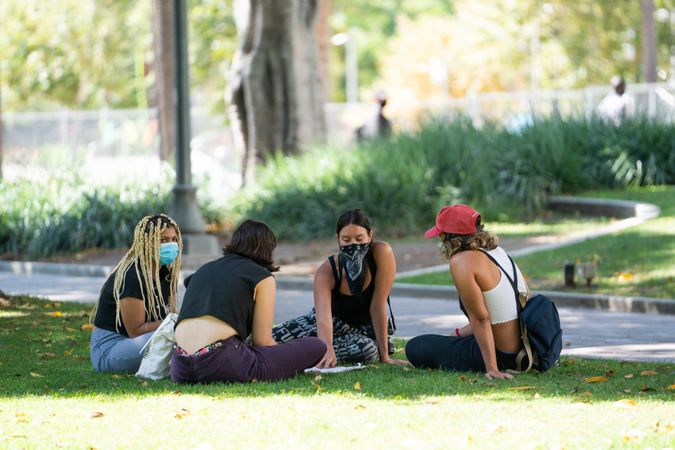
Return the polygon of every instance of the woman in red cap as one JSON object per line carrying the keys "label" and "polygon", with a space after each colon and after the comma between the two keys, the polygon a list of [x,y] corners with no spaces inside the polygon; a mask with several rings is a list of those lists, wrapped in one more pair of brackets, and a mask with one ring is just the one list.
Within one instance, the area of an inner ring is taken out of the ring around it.
{"label": "woman in red cap", "polygon": [[459,204],[442,208],[437,215],[435,225],[425,233],[425,238],[439,237],[442,243],[441,250],[442,257],[449,262],[450,271],[460,298],[460,306],[469,320],[469,324],[454,331],[451,336],[429,334],[416,337],[408,342],[405,349],[407,358],[415,367],[438,368],[448,370],[485,372],[485,376],[490,379],[500,378],[509,379],[513,377],[504,371],[517,368],[516,358],[521,346],[517,305],[514,291],[529,297],[529,289],[519,269],[504,250],[497,245],[497,237],[483,229],[480,214],[468,205]]}

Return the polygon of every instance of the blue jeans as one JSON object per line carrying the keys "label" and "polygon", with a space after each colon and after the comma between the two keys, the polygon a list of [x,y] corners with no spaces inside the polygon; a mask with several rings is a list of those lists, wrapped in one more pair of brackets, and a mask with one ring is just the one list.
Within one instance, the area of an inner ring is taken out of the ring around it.
{"label": "blue jeans", "polygon": [[92,365],[95,370],[99,372],[123,372],[134,373],[138,371],[142,360],[142,356],[140,351],[150,338],[152,336],[152,332],[134,338],[130,338],[121,334],[107,330],[96,328],[92,334],[90,342],[90,353]]}

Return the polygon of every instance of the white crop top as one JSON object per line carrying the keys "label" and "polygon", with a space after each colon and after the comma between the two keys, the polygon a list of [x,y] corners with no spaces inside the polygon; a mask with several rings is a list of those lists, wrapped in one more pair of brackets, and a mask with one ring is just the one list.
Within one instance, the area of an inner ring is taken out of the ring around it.
{"label": "white crop top", "polygon": [[[517,308],[514,291],[509,281],[500,269],[500,279],[497,285],[492,289],[488,291],[483,291],[484,300],[490,316],[491,324],[497,324],[507,322],[518,318]],[[507,253],[501,247],[497,247],[487,252],[491,256],[503,267],[507,274],[513,279],[512,266]],[[517,283],[519,292],[527,292],[527,285],[518,266],[515,266],[518,278]]]}

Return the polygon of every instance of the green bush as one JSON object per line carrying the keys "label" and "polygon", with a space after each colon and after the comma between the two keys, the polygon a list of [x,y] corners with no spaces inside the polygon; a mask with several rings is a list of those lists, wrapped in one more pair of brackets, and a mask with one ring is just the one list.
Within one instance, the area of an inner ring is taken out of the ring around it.
{"label": "green bush", "polygon": [[[113,187],[106,186],[88,187],[75,177],[64,177],[44,182],[22,180],[0,183],[0,256],[37,258],[95,248],[118,248],[127,247],[132,243],[134,226],[144,215],[170,211],[170,186],[143,185],[128,183]],[[205,217],[222,216],[206,203],[201,206]]]}
{"label": "green bush", "polygon": [[539,120],[516,133],[491,124],[476,128],[469,119],[460,117],[449,122],[437,119],[428,120],[417,132],[400,134],[390,141],[374,140],[352,148],[316,147],[301,155],[289,157],[278,155],[258,170],[258,186],[237,196],[233,202],[238,216],[257,218],[268,222],[282,239],[299,240],[331,236],[336,217],[344,209],[361,207],[369,214],[377,229],[390,235],[404,235],[430,224],[439,205],[461,201],[474,204],[488,220],[522,219],[534,216],[545,207],[548,196],[590,189],[675,183],[675,140],[672,125],[654,122],[641,117],[628,120],[618,128],[595,118],[551,118]]}

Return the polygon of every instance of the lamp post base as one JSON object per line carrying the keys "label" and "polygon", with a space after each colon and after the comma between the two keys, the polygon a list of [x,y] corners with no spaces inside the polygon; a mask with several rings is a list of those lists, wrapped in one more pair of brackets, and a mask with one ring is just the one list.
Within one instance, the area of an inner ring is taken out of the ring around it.
{"label": "lamp post base", "polygon": [[197,188],[191,185],[178,184],[173,187],[173,203],[171,209],[170,214],[177,223],[182,232],[183,242],[183,254],[191,254],[214,255],[219,254],[219,249],[218,242],[215,236],[210,235],[204,232],[205,224],[197,205],[196,192]]}

